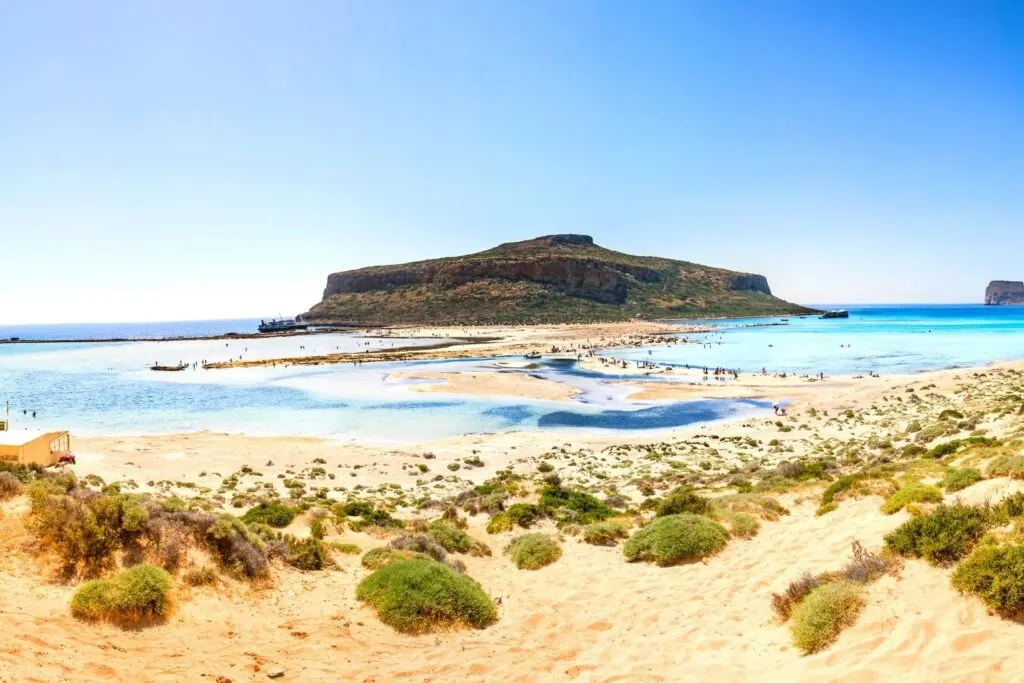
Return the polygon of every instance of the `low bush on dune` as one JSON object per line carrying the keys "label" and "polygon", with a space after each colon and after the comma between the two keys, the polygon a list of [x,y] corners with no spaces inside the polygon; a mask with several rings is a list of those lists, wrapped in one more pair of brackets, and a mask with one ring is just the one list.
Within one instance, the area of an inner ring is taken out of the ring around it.
{"label": "low bush on dune", "polygon": [[0,501],[6,501],[20,494],[24,488],[22,482],[15,476],[9,472],[4,471],[0,471]]}
{"label": "low bush on dune", "polygon": [[692,514],[682,514],[658,517],[647,526],[639,530],[625,543],[623,550],[625,557],[630,561],[650,561],[662,566],[669,566],[683,562],[699,560],[718,552],[728,543],[729,535],[723,526],[706,517]]}
{"label": "low bush on dune", "polygon": [[517,503],[510,506],[504,514],[514,524],[522,528],[528,528],[544,517],[543,512],[539,506],[533,504],[523,503]]}
{"label": "low bush on dune", "polygon": [[842,476],[827,487],[823,493],[821,503],[816,513],[820,516],[828,513],[838,508],[838,503],[847,496],[878,494],[888,496],[895,492],[895,483],[891,480],[889,472],[862,472],[854,474]]}
{"label": "low bush on dune", "polygon": [[346,521],[355,532],[372,527],[402,529],[405,525],[403,521],[393,517],[385,510],[378,509],[368,503],[361,501],[355,501],[333,506],[332,511],[335,515],[339,529],[343,528]]}
{"label": "low bush on dune", "polygon": [[546,534],[530,533],[514,539],[505,547],[505,553],[509,555],[514,565],[519,569],[536,570],[551,564],[558,560],[563,554],[558,542]]}
{"label": "low bush on dune", "polygon": [[880,508],[883,513],[890,515],[895,513],[912,503],[940,503],[943,499],[943,494],[938,488],[919,483],[912,483],[900,489],[884,501]]}
{"label": "low bush on dune", "polygon": [[487,534],[497,534],[513,530],[515,527],[515,523],[506,513],[500,513],[492,516],[486,527]]}
{"label": "low bush on dune", "polygon": [[946,474],[944,478],[939,485],[948,492],[958,492],[976,483],[982,479],[980,471],[974,468],[964,468],[962,469],[950,469]]}
{"label": "low bush on dune", "polygon": [[303,539],[297,540],[289,549],[286,561],[289,565],[302,570],[311,571],[319,571],[333,567],[334,563],[329,554],[323,542],[318,539],[310,537]]}
{"label": "low bush on dune", "polygon": [[545,515],[552,517],[561,524],[571,523],[584,525],[603,520],[614,515],[614,511],[597,498],[583,491],[563,487],[556,477],[549,477],[549,483],[541,490],[538,506]]}
{"label": "low bush on dune", "polygon": [[661,517],[686,513],[700,515],[706,514],[710,508],[708,499],[695,493],[691,487],[682,486],[673,490],[662,500],[657,509],[656,516]]}
{"label": "low bush on dune", "polygon": [[791,511],[775,498],[767,495],[751,493],[742,493],[722,496],[711,500],[712,517],[719,510],[725,510],[750,514],[767,521],[777,521],[783,516],[789,515]]}
{"label": "low bush on dune", "polygon": [[804,572],[799,578],[791,582],[783,593],[774,593],[772,597],[772,609],[780,618],[783,622],[789,619],[796,606],[808,595],[820,585],[818,578],[808,572]]}
{"label": "low bush on dune", "polygon": [[262,502],[246,511],[241,520],[247,524],[264,524],[276,528],[284,528],[291,524],[298,511],[294,508],[274,503]]}
{"label": "low bush on dune", "polygon": [[109,578],[90,581],[84,584],[73,594],[70,610],[75,617],[88,620],[104,620],[126,625],[131,625],[160,620],[166,617],[170,608],[169,594],[172,587],[171,578],[165,570],[148,564],[142,564],[120,572]]}
{"label": "low bush on dune", "polygon": [[463,530],[455,527],[441,520],[436,520],[428,525],[427,530],[430,537],[448,552],[467,554],[478,557],[491,555],[491,549],[485,544],[473,538]]}
{"label": "low bush on dune", "polygon": [[1003,498],[992,510],[996,523],[1002,523],[1018,517],[1024,516],[1024,492],[1018,491]]}
{"label": "low bush on dune", "polygon": [[850,581],[838,581],[814,588],[793,610],[791,631],[794,644],[806,654],[814,653],[826,647],[836,640],[843,629],[853,624],[865,604],[863,585]]}
{"label": "low bush on dune", "polygon": [[760,523],[757,518],[750,514],[741,512],[734,512],[724,510],[715,512],[712,516],[715,520],[725,525],[731,536],[738,538],[747,539],[755,537],[760,532]]}
{"label": "low bush on dune", "polygon": [[988,606],[998,613],[1005,616],[1014,616],[1024,611],[1024,545],[1015,543],[1003,545],[983,545],[978,548],[957,567],[951,578],[952,585],[962,593],[977,595]]}
{"label": "low bush on dune", "polygon": [[1024,479],[1024,455],[1016,455],[1012,456],[1004,455],[993,459],[988,465],[987,472],[989,476],[1002,477],[1007,477],[1015,479]]}
{"label": "low bush on dune", "polygon": [[405,551],[424,554],[439,562],[443,562],[447,556],[446,550],[429,536],[422,534],[404,534],[393,539],[389,543],[389,547],[395,550]]}
{"label": "low bush on dune", "polygon": [[991,515],[987,509],[957,504],[948,506],[942,504],[929,514],[912,518],[885,536],[886,547],[899,555],[922,558],[935,565],[943,565],[957,561],[971,551],[978,541],[991,525]]}
{"label": "low bush on dune", "polygon": [[398,559],[386,564],[364,579],[357,587],[357,598],[374,608],[382,622],[403,633],[415,634],[456,627],[484,628],[497,620],[497,610],[493,602],[477,582],[445,565],[425,557]]}
{"label": "low bush on dune", "polygon": [[880,554],[869,551],[856,539],[851,545],[851,558],[841,569],[816,575],[805,572],[797,579],[791,582],[784,592],[772,594],[772,608],[783,622],[788,620],[798,605],[814,590],[825,585],[840,582],[866,585],[886,574],[896,574],[902,565],[892,554]]}
{"label": "low bush on dune", "polygon": [[604,521],[591,524],[583,528],[582,533],[584,542],[592,545],[611,546],[617,545],[620,540],[628,537],[629,533],[627,527],[623,523],[616,521]]}

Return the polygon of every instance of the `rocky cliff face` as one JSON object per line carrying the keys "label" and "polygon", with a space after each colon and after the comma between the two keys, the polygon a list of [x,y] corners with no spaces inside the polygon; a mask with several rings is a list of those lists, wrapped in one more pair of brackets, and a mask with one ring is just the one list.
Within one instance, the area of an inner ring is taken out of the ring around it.
{"label": "rocky cliff face", "polygon": [[990,305],[1020,305],[1024,304],[1024,282],[1020,281],[997,281],[990,282],[986,289],[985,296],[985,304]]}
{"label": "rocky cliff face", "polygon": [[741,273],[663,258],[634,256],[596,246],[590,236],[567,234],[503,244],[493,249],[464,256],[346,271],[329,275],[322,301],[304,316],[307,320],[368,324],[494,323],[505,322],[572,322],[592,320],[620,320],[635,317],[692,317],[700,315],[740,315],[800,313],[808,310],[774,298],[764,275]]}

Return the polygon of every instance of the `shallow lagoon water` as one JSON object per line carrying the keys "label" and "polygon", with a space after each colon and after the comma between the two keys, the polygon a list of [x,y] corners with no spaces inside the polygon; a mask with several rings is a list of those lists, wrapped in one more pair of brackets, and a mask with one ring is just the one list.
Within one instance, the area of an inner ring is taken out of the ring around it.
{"label": "shallow lagoon water", "polygon": [[[411,391],[409,385],[430,380],[395,380],[390,376],[397,370],[492,370],[495,359],[352,365],[305,366],[155,373],[146,369],[150,363],[273,357],[410,344],[407,340],[365,339],[348,333],[318,336],[247,340],[92,344],[0,345],[0,400],[10,399],[15,427],[70,428],[77,434],[132,434],[206,430],[260,434],[303,434],[372,441],[423,441],[467,433],[546,429],[635,431],[661,429],[716,420],[769,414],[770,402],[727,399],[677,402],[637,402],[625,400],[626,390],[605,375],[578,369],[573,362],[544,362],[532,369],[506,369],[571,384],[581,392],[572,402],[444,395]],[[790,319],[786,326],[743,327],[760,321],[715,321],[718,331],[695,338],[703,343],[610,351],[616,357],[685,364],[787,372],[841,374],[909,372],[1024,357],[1024,308],[970,306],[854,307],[849,320]],[[38,411],[35,420],[21,411]],[[634,381],[668,381],[633,377]]]}

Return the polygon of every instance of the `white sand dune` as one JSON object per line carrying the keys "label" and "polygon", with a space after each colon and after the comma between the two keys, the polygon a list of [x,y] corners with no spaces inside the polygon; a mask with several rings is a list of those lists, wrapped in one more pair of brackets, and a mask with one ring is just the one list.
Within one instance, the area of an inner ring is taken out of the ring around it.
{"label": "white sand dune", "polygon": [[[562,560],[537,572],[517,571],[498,551],[493,558],[467,558],[468,570],[501,603],[499,623],[485,630],[412,637],[394,633],[354,599],[355,586],[366,573],[356,557],[346,557],[342,571],[314,574],[282,570],[277,588],[258,597],[198,590],[184,600],[168,625],[130,633],[111,626],[85,626],[68,616],[67,602],[72,589],[40,584],[30,565],[5,563],[0,625],[9,638],[0,652],[0,681],[158,681],[213,680],[219,675],[234,681],[264,681],[267,668],[281,666],[291,681],[369,680],[780,681],[1024,681],[1024,652],[1020,649],[1021,625],[989,615],[978,601],[960,596],[949,587],[948,572],[911,560],[900,578],[885,577],[869,589],[869,603],[856,624],[823,653],[803,657],[790,643],[788,629],[776,622],[770,607],[770,595],[805,570],[815,572],[838,568],[847,560],[852,539],[877,548],[884,533],[907,518],[903,513],[887,517],[878,512],[878,497],[845,502],[832,514],[815,518],[813,503],[794,505],[790,516],[764,524],[760,535],[751,541],[734,541],[708,562],[669,568],[626,563],[619,549],[592,547],[568,538]],[[499,552],[502,539],[487,538]]]}

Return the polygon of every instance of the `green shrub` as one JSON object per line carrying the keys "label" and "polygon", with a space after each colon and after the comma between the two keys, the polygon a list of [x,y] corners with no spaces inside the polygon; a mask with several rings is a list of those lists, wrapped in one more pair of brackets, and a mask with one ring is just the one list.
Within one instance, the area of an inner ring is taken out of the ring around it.
{"label": "green shrub", "polygon": [[330,542],[329,541],[328,546],[333,549],[344,554],[348,554],[352,555],[361,553],[361,548],[357,545],[352,543]]}
{"label": "green shrub", "polygon": [[[542,489],[538,506],[549,515],[557,514],[558,511],[568,511],[572,514],[560,515],[563,520],[579,524],[587,524],[606,519],[614,514],[613,510],[595,497],[583,491],[566,489],[559,484],[549,484]],[[510,510],[517,507],[513,505]]]}
{"label": "green shrub", "polygon": [[881,511],[885,514],[890,515],[896,513],[910,503],[940,503],[943,499],[942,492],[935,487],[917,483],[912,483],[900,489],[885,500],[881,506]]}
{"label": "green shrub", "polygon": [[661,517],[686,513],[701,515],[706,514],[709,510],[709,503],[707,499],[697,494],[689,486],[682,486],[669,493],[662,501],[657,509],[656,516]]}
{"label": "green shrub", "polygon": [[954,419],[964,419],[964,414],[957,410],[953,409],[945,409],[941,411],[938,417],[939,420]]}
{"label": "green shrub", "polygon": [[834,642],[843,629],[853,624],[864,606],[863,587],[859,584],[847,581],[839,581],[825,584],[812,590],[793,610],[791,631],[794,644],[806,654],[822,650]]}
{"label": "green shrub", "polygon": [[332,567],[333,563],[323,543],[318,539],[311,537],[296,541],[290,548],[285,560],[289,565],[302,570],[311,571],[317,571]]}
{"label": "green shrub", "polygon": [[976,595],[995,611],[1004,615],[1015,615],[1024,609],[1024,545],[1012,544],[1008,545],[982,545],[957,567],[952,576],[952,584],[959,591]]}
{"label": "green shrub", "polygon": [[990,513],[985,509],[957,504],[949,506],[941,505],[930,514],[914,517],[885,536],[885,545],[899,555],[922,558],[933,564],[940,565],[954,562],[969,553],[991,524]]}
{"label": "green shrub", "polygon": [[365,553],[361,560],[362,567],[372,570],[380,569],[395,558],[395,551],[388,547],[378,547],[370,550]]}
{"label": "green shrub", "polygon": [[99,579],[85,583],[73,594],[70,610],[75,617],[88,620],[105,620],[127,625],[137,624],[166,618],[170,608],[169,594],[172,587],[171,577],[164,569],[148,564],[140,564],[130,569],[124,570],[107,579]]}
{"label": "green shrub", "polygon": [[1024,515],[1024,492],[1018,491],[1003,498],[993,509],[993,514],[1000,522],[1009,520]]}
{"label": "green shrub", "polygon": [[1020,455],[1008,456],[1004,455],[993,459],[989,464],[987,471],[990,476],[1003,476],[1015,479],[1024,479],[1024,455]]}
{"label": "green shrub", "polygon": [[718,511],[715,516],[715,519],[723,524],[728,528],[730,535],[734,537],[747,539],[752,538],[758,534],[760,529],[760,523],[757,518],[748,513],[740,512]]}
{"label": "green shrub", "polygon": [[500,513],[493,516],[488,522],[486,529],[488,534],[495,534],[510,531],[515,528],[514,522],[504,513]]}
{"label": "green shrub", "polygon": [[619,540],[628,537],[629,533],[627,528],[623,523],[615,521],[604,521],[590,524],[583,528],[583,540],[587,543],[592,545],[611,546],[617,545]]}
{"label": "green shrub", "polygon": [[491,556],[491,550],[487,545],[469,536],[464,530],[456,528],[441,520],[436,520],[429,524],[427,530],[430,537],[448,552],[463,553],[468,553],[474,556]]}
{"label": "green shrub", "polygon": [[538,465],[537,470],[541,473],[549,473],[554,471],[554,467],[550,463],[542,462]]}
{"label": "green shrub", "polygon": [[962,469],[950,469],[946,474],[944,480],[938,484],[948,492],[958,492],[976,483],[982,479],[980,471],[974,468],[964,468]]}
{"label": "green shrub", "polygon": [[656,518],[652,523],[636,532],[624,545],[624,554],[629,561],[652,561],[661,566],[668,566],[682,562],[702,559],[719,551],[727,544],[729,536],[727,531],[719,524],[705,517],[691,514],[681,514]]}
{"label": "green shrub", "polygon": [[295,508],[284,506],[274,503],[263,502],[248,510],[241,518],[244,523],[249,524],[264,524],[276,528],[284,528],[291,524],[297,513]]}
{"label": "green shrub", "polygon": [[389,543],[389,547],[396,550],[422,554],[426,555],[437,561],[442,562],[446,559],[447,554],[444,548],[433,540],[432,538],[424,534],[404,534],[393,539]]}
{"label": "green shrub", "polygon": [[514,565],[519,569],[536,570],[553,563],[562,556],[562,551],[556,540],[545,534],[529,533],[518,537],[512,540],[505,549],[505,553],[509,555]]}
{"label": "green shrub", "polygon": [[543,516],[542,510],[536,505],[524,503],[517,503],[510,506],[504,514],[513,523],[523,528],[528,528]]}
{"label": "green shrub", "polygon": [[310,536],[315,539],[322,540],[325,536],[325,531],[324,524],[322,519],[314,519],[310,526]]}
{"label": "green shrub", "polygon": [[373,607],[382,621],[399,632],[415,634],[446,628],[465,626],[484,628],[497,620],[497,610],[493,602],[477,582],[445,565],[427,558],[399,559],[388,563],[363,580],[357,587],[357,598]]}

